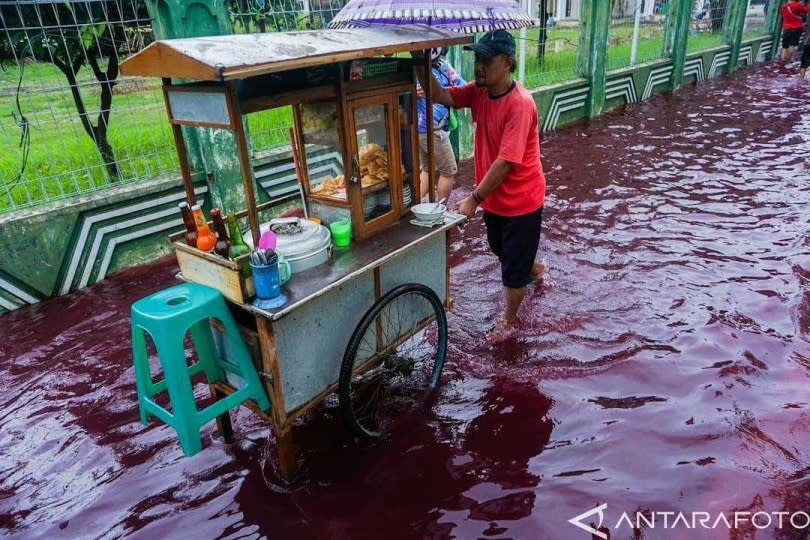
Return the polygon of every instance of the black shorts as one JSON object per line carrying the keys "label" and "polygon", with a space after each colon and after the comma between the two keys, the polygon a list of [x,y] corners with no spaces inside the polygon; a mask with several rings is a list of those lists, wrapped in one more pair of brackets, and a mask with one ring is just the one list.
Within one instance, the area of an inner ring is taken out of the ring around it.
{"label": "black shorts", "polygon": [[787,29],[783,31],[782,38],[782,47],[785,48],[794,47],[798,46],[802,32],[802,28],[796,29]]}
{"label": "black shorts", "polygon": [[807,69],[810,65],[810,39],[803,47],[802,51],[801,60],[801,69]]}
{"label": "black shorts", "polygon": [[534,212],[514,217],[505,217],[489,212],[484,212],[484,218],[487,230],[487,237],[491,250],[500,259],[502,280],[505,286],[511,288],[521,288],[532,282],[531,271],[537,252],[541,231],[543,206]]}

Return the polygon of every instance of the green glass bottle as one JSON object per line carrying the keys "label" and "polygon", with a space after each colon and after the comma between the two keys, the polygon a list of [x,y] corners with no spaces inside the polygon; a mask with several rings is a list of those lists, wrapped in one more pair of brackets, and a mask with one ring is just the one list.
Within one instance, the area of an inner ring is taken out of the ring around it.
{"label": "green glass bottle", "polygon": [[[234,213],[232,212],[227,215],[227,225],[231,242],[228,253],[229,259],[236,259],[241,256],[250,253],[250,248],[244,241],[238,222]],[[247,260],[242,266],[242,275],[246,277],[251,275],[252,271]]]}

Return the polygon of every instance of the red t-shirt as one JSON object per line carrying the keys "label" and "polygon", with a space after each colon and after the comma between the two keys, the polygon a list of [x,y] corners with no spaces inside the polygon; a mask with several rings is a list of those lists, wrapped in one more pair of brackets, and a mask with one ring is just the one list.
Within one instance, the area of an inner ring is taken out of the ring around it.
{"label": "red t-shirt", "polygon": [[781,11],[783,22],[782,26],[784,30],[795,29],[801,29],[804,23],[800,16],[805,13],[810,13],[810,6],[805,6],[802,2],[796,1],[791,1],[782,5]]}
{"label": "red t-shirt", "polygon": [[500,158],[513,164],[504,181],[480,204],[484,209],[498,215],[509,217],[530,213],[544,205],[546,183],[540,159],[538,117],[535,101],[529,93],[520,83],[516,82],[514,88],[505,95],[495,98],[490,97],[485,87],[478,87],[472,82],[462,86],[446,88],[454,102],[455,108],[470,107],[475,128],[474,149],[475,181],[478,186],[495,160]]}

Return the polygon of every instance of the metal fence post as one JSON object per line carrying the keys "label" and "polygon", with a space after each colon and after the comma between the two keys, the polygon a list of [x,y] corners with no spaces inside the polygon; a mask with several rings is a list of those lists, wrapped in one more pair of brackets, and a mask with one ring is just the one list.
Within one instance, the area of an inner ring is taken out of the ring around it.
{"label": "metal fence post", "polygon": [[748,5],[748,0],[734,0],[731,4],[731,11],[727,19],[726,36],[727,43],[731,48],[727,69],[729,74],[737,68],[745,24]]}
{"label": "metal fence post", "polygon": [[774,0],[770,0],[766,23],[766,27],[773,40],[770,51],[769,59],[772,60],[779,57],[781,50],[781,42],[782,24],[781,7],[782,3]]}
{"label": "metal fence post", "polygon": [[690,20],[692,13],[692,6],[693,0],[673,0],[670,9],[670,16],[674,17],[674,21],[671,52],[673,67],[671,78],[671,85],[673,91],[679,88],[682,84],[688,37]]}
{"label": "metal fence post", "polygon": [[604,110],[607,63],[607,49],[609,29],[611,21],[611,3],[603,0],[585,0],[582,4],[580,27],[579,48],[577,63],[578,73],[588,81],[590,89],[586,103],[587,117],[599,116]]}
{"label": "metal fence post", "polygon": [[638,43],[639,39],[641,15],[642,13],[642,4],[641,0],[636,0],[636,5],[634,17],[634,24],[632,38],[630,57],[630,65],[636,65]]}

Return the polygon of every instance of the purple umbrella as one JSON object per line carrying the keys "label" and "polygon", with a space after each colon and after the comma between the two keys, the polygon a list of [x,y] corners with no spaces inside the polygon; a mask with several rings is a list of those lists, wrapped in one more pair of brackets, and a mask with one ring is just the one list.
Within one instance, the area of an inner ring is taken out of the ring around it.
{"label": "purple umbrella", "polygon": [[350,0],[330,23],[330,28],[349,28],[366,27],[376,25],[395,25],[422,24],[444,29],[468,33],[489,31],[495,29],[514,29],[539,25],[538,21],[522,10],[517,2],[510,0],[490,0],[486,3],[475,0],[443,0],[435,2],[424,0],[420,2],[405,2],[393,0]]}

